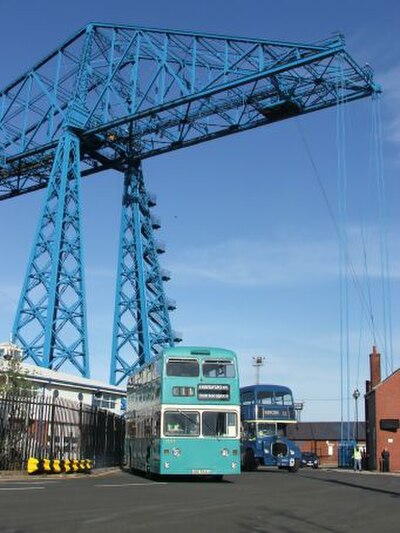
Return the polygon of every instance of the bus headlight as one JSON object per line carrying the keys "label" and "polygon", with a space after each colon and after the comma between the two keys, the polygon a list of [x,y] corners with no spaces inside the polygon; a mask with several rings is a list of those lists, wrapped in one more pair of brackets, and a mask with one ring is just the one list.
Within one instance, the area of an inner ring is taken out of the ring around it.
{"label": "bus headlight", "polygon": [[173,456],[178,457],[181,455],[181,450],[178,448],[173,448],[172,451]]}
{"label": "bus headlight", "polygon": [[164,465],[164,466],[167,470],[168,468],[169,470],[170,464],[169,462],[165,462]]}
{"label": "bus headlight", "polygon": [[223,448],[222,450],[221,448],[221,455],[224,456],[228,456],[229,454],[229,450],[227,448]]}
{"label": "bus headlight", "polygon": [[237,463],[236,462],[232,462],[231,464],[231,468],[234,469],[238,468],[237,467]]}

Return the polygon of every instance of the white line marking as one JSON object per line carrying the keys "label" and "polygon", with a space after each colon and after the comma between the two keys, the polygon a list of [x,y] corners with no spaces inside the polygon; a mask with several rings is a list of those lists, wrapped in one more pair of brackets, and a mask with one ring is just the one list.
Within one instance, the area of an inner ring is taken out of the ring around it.
{"label": "white line marking", "polygon": [[30,490],[34,490],[45,489],[45,487],[43,486],[36,486],[34,487],[16,487],[4,488],[0,488],[0,491],[17,491]]}
{"label": "white line marking", "polygon": [[52,480],[48,480],[50,481],[44,480],[39,480],[35,481],[31,480],[33,481],[7,481],[9,482],[0,481],[0,485],[20,485],[31,486],[45,484],[52,484],[57,483],[60,481]]}
{"label": "white line marking", "polygon": [[153,482],[155,483],[149,482],[140,482],[138,483],[128,483],[114,484],[110,484],[94,485],[97,487],[104,487],[108,488],[113,487],[137,486],[152,486],[165,485],[168,483],[166,482]]}

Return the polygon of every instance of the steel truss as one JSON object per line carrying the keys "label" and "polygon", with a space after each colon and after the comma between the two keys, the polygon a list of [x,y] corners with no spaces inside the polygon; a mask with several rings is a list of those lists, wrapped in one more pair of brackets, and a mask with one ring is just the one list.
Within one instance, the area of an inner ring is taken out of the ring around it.
{"label": "steel truss", "polygon": [[89,363],[87,349],[87,335],[83,264],[81,244],[81,186],[79,138],[73,133],[67,130],[60,139],[49,180],[47,191],[18,307],[12,335],[14,342],[20,344],[24,350],[24,359],[31,359],[37,365],[57,370],[66,363],[71,363],[84,377],[89,377]]}
{"label": "steel truss", "polygon": [[178,339],[172,330],[168,311],[175,309],[175,303],[166,298],[163,288],[163,281],[169,280],[169,274],[159,268],[158,255],[164,252],[164,247],[153,239],[153,229],[158,229],[160,223],[150,214],[150,208],[155,205],[155,201],[145,190],[141,162],[131,160],[125,173],[120,236],[118,267],[110,379],[111,383],[118,385],[138,366],[142,365],[168,345],[172,346]]}
{"label": "steel truss", "polygon": [[[129,148],[133,148],[138,159],[143,159],[212,139],[336,105],[339,100],[344,103],[368,96],[378,91],[368,67],[361,68],[347,53],[341,36],[314,44],[248,39],[206,34],[141,28],[129,25],[89,24],[23,75],[0,92],[0,200],[45,187],[58,141],[73,109],[80,127],[82,170],[83,176],[109,168],[123,170]],[[337,80],[343,71],[345,83],[338,85]]]}

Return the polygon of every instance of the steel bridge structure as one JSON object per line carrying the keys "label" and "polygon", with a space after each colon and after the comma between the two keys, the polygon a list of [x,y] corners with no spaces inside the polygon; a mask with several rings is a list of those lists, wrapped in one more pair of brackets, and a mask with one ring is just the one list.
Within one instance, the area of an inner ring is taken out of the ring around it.
{"label": "steel bridge structure", "polygon": [[339,36],[312,44],[232,37],[181,31],[144,28],[131,25],[91,23],[82,29],[0,92],[0,201],[40,189],[46,191],[12,331],[12,341],[22,346],[26,358],[38,365],[55,369],[70,364],[84,376],[89,377],[84,270],[81,236],[81,178],[110,168],[123,173],[124,180],[111,361],[110,381],[118,385],[138,366],[150,360],[163,346],[172,345],[181,339],[172,329],[169,314],[175,305],[165,296],[164,285],[170,275],[159,267],[158,255],[164,250],[153,236],[160,223],[150,214],[155,199],[146,191],[142,163],[145,159],[217,138],[373,95],[379,91],[368,67],[361,68],[346,51],[343,38]]}

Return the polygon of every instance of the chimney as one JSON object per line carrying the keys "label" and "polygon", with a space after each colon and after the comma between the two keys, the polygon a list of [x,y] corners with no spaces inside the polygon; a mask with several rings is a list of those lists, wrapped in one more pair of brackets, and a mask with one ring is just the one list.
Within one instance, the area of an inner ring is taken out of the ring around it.
{"label": "chimney", "polygon": [[377,346],[373,346],[372,354],[371,352],[370,357],[370,385],[371,389],[375,388],[381,381],[381,366],[380,362],[381,354],[377,352],[376,347]]}

